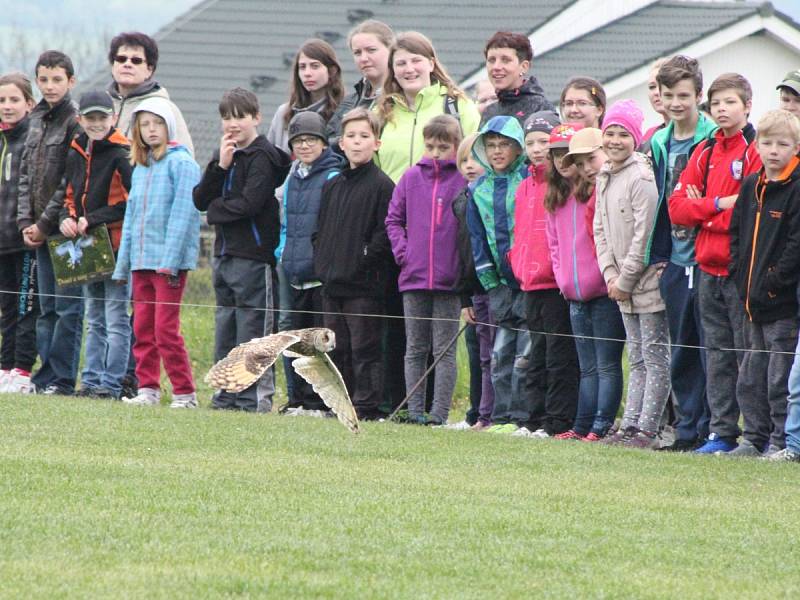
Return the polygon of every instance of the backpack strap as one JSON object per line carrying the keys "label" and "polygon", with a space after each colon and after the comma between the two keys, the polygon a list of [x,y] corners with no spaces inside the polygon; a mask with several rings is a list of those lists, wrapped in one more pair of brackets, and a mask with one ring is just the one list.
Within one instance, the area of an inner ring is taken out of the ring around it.
{"label": "backpack strap", "polygon": [[463,127],[460,120],[460,115],[458,109],[457,98],[448,94],[445,96],[443,110],[444,114],[452,116],[457,120],[461,129],[462,134],[463,136]]}

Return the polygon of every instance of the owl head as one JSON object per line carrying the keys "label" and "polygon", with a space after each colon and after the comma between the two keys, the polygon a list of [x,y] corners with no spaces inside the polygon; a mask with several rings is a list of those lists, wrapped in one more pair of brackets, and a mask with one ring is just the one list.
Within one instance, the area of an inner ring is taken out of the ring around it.
{"label": "owl head", "polygon": [[316,350],[326,353],[331,352],[335,347],[335,335],[332,330],[325,328],[321,328],[315,332],[313,339],[313,344]]}

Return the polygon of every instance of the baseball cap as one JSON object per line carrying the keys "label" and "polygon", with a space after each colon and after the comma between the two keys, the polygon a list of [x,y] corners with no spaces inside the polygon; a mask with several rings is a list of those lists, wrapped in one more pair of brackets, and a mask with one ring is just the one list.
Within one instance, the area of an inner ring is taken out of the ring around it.
{"label": "baseball cap", "polygon": [[800,96],[800,70],[795,70],[786,74],[783,80],[776,88],[777,89],[784,87],[788,88],[793,91]]}
{"label": "baseball cap", "polygon": [[111,97],[106,91],[91,91],[82,95],[79,104],[79,111],[80,115],[85,115],[94,112],[100,112],[106,114],[114,114],[114,105]]}
{"label": "baseball cap", "polygon": [[549,146],[550,149],[568,149],[570,140],[575,134],[577,132],[583,129],[583,125],[579,123],[564,123],[553,128],[550,135]]}
{"label": "baseball cap", "polygon": [[574,162],[574,156],[582,154],[589,154],[602,147],[602,130],[595,128],[584,128],[573,135],[569,143],[569,151],[565,156],[562,162],[562,167],[571,166]]}

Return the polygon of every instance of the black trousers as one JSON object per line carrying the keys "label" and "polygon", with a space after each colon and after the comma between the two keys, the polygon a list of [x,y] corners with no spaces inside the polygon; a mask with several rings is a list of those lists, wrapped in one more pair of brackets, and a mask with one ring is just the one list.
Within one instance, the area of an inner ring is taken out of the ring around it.
{"label": "black trousers", "polygon": [[7,370],[14,368],[31,371],[36,359],[36,322],[39,312],[39,303],[36,297],[38,287],[36,283],[36,254],[32,251],[20,251],[0,256],[0,334],[2,338],[0,345],[0,368]]}
{"label": "black trousers", "polygon": [[[322,314],[318,314],[323,310],[322,299],[322,287],[316,287],[302,290],[293,288],[290,289],[292,300],[291,306],[293,311],[290,316],[292,329],[300,329],[324,326]],[[321,398],[315,393],[310,385],[292,369],[290,373],[293,378],[293,396],[289,401],[289,406],[299,406],[308,410],[328,410]]]}
{"label": "black trousers", "polygon": [[568,336],[572,333],[568,303],[556,288],[525,292],[526,323],[530,331],[543,333],[532,333],[531,378],[531,416],[526,426],[533,431],[540,428],[552,435],[564,432],[571,427],[576,414],[580,374],[574,339]]}
{"label": "black trousers", "polygon": [[384,364],[381,349],[383,329],[381,318],[353,316],[359,314],[383,314],[383,300],[379,298],[363,297],[330,297],[323,293],[324,326],[334,331],[337,346],[330,356],[341,373],[359,418],[366,420],[374,420],[384,415],[379,409],[384,390]]}

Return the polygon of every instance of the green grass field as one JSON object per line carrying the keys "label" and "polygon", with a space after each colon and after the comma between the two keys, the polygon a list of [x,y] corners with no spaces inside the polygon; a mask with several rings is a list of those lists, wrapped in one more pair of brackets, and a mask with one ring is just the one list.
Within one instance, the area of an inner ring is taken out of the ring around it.
{"label": "green grass field", "polygon": [[443,598],[796,598],[800,592],[797,564],[800,515],[797,510],[798,472],[796,465],[670,455],[567,442],[535,440],[380,423],[365,423],[362,435],[352,435],[334,420],[135,407],[101,401],[4,395],[0,400],[0,596],[6,598],[204,598],[208,597]]}

